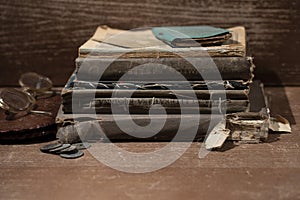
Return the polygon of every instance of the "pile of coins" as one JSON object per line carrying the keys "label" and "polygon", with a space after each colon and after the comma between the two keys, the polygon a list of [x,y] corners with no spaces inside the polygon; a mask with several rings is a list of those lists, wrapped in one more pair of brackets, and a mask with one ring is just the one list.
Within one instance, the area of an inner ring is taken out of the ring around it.
{"label": "pile of coins", "polygon": [[40,151],[44,153],[54,154],[58,155],[63,158],[69,159],[73,159],[78,158],[84,155],[83,149],[88,149],[91,145],[88,143],[85,142],[83,143],[70,144],[56,143],[48,144],[40,148]]}

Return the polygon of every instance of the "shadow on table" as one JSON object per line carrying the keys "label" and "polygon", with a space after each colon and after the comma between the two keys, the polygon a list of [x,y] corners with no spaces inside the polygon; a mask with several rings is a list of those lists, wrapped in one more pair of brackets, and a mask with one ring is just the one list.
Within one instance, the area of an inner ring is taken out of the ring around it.
{"label": "shadow on table", "polygon": [[295,119],[290,106],[288,99],[286,95],[285,88],[283,87],[267,87],[265,90],[265,92],[269,106],[271,114],[271,116],[280,115],[287,119],[290,123],[291,125],[295,125],[296,123]]}
{"label": "shadow on table", "polygon": [[34,144],[39,143],[48,142],[56,140],[56,125],[51,127],[46,127],[49,129],[47,130],[40,129],[27,131],[15,132],[11,132],[3,133],[0,138],[0,144],[7,144],[5,145],[11,144],[18,145],[18,144],[22,145],[27,144]]}

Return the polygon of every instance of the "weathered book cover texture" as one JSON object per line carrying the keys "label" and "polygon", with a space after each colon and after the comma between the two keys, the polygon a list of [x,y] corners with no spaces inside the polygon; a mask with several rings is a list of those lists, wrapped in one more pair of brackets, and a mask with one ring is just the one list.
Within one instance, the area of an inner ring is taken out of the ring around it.
{"label": "weathered book cover texture", "polygon": [[254,65],[251,57],[219,57],[183,58],[177,57],[179,58],[138,58],[124,59],[120,58],[116,59],[92,58],[80,58],[76,59],[76,63],[77,79],[89,81],[99,79],[103,81],[117,81],[123,76],[122,80],[127,81],[156,80],[172,80],[176,81],[175,73],[179,73],[185,77],[188,81],[199,81],[204,79],[209,80],[216,80],[220,79],[219,73],[223,80],[243,80],[246,82],[253,78]]}

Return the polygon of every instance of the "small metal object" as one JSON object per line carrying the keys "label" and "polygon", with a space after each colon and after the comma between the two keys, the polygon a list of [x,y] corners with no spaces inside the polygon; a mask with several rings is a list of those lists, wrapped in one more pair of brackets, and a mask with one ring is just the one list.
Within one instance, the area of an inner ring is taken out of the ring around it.
{"label": "small metal object", "polygon": [[78,148],[77,150],[76,146],[72,145],[71,146],[56,153],[61,154],[61,153],[68,154],[72,154],[78,152]]}
{"label": "small metal object", "polygon": [[70,154],[62,153],[59,155],[63,158],[70,159],[72,159],[78,158],[84,155],[83,151],[79,150],[78,151],[78,152]]}
{"label": "small metal object", "polygon": [[53,144],[48,144],[40,148],[40,151],[44,153],[48,153],[50,150],[55,149],[62,146],[62,144],[60,143],[51,143]]}
{"label": "small metal object", "polygon": [[81,143],[77,143],[72,145],[77,146],[75,147],[79,150],[87,149],[91,147],[91,146],[88,142],[85,142]]}
{"label": "small metal object", "polygon": [[68,144],[61,144],[63,145],[59,147],[54,149],[49,150],[49,153],[58,153],[63,150],[68,148],[72,145]]}

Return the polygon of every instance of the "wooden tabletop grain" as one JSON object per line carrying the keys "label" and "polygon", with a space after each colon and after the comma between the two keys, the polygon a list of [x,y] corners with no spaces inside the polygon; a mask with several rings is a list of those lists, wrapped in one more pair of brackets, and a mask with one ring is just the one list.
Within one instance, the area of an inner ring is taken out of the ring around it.
{"label": "wooden tabletop grain", "polygon": [[[199,149],[202,143],[193,143],[180,159],[169,166],[154,172],[143,174],[133,174],[117,171],[106,166],[95,159],[89,152],[85,150],[85,156],[74,160],[61,159],[59,156],[41,153],[38,149],[46,143],[19,145],[0,145],[0,199],[137,199],[300,199],[300,120],[300,105],[299,101],[300,87],[289,87],[285,88],[266,88],[266,94],[269,98],[272,112],[283,115],[292,122],[292,134],[271,134],[268,142],[261,144],[246,144],[235,146],[230,143],[226,143],[224,148],[219,151],[211,152],[203,159],[198,158]],[[120,143],[119,146],[134,152],[148,151],[162,147],[167,143]]]}

